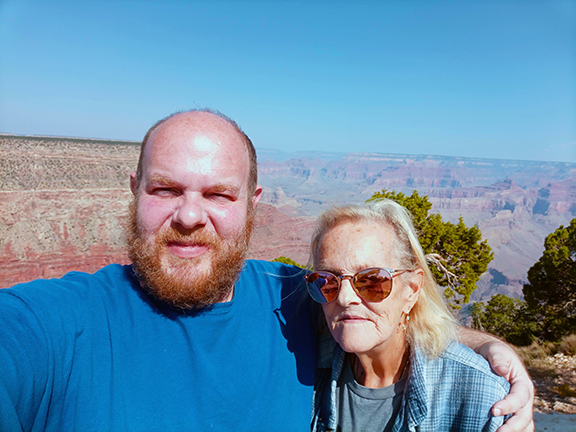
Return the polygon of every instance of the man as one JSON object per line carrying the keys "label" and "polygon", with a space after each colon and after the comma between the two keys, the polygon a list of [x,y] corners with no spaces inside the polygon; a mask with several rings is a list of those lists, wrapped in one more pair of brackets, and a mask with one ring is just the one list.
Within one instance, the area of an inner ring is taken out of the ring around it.
{"label": "man", "polygon": [[[36,281],[0,291],[0,430],[158,431],[181,430],[308,430],[316,359],[315,311],[303,292],[301,272],[293,267],[257,261],[244,262],[255,208],[263,191],[257,184],[255,151],[249,139],[229,118],[205,110],[175,114],[153,126],[144,138],[137,172],[130,177],[134,196],[128,240],[132,266],[109,265],[93,275],[72,272],[60,280]],[[531,383],[517,358],[510,358],[503,343],[485,343],[481,334],[472,346],[494,352],[492,364],[514,363],[507,378],[521,381],[507,401],[500,402],[502,415],[525,407],[507,423],[508,430],[520,430],[531,421]]]}

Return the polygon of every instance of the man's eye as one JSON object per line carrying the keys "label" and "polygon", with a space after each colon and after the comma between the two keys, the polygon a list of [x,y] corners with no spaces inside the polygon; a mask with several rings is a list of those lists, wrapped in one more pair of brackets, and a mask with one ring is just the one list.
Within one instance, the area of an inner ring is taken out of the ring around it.
{"label": "man's eye", "polygon": [[178,193],[175,189],[171,188],[156,188],[151,192],[155,195],[162,196],[174,196],[178,194]]}
{"label": "man's eye", "polygon": [[211,193],[207,196],[211,199],[217,200],[220,201],[234,201],[235,199],[235,197],[229,194],[223,193]]}

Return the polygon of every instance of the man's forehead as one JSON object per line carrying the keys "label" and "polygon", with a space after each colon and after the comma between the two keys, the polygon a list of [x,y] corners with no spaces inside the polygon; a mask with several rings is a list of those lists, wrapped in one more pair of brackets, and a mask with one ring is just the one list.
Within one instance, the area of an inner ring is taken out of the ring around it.
{"label": "man's forehead", "polygon": [[180,136],[172,135],[160,136],[150,142],[145,150],[144,163],[148,164],[152,163],[177,164],[181,166],[184,164],[193,166],[197,169],[205,165],[205,169],[213,169],[217,166],[222,166],[238,167],[244,165],[248,170],[249,160],[248,151],[243,143],[233,140],[229,140],[214,134],[197,132]]}
{"label": "man's forehead", "polygon": [[241,136],[236,129],[223,119],[212,114],[208,113],[197,113],[183,113],[169,119],[158,127],[151,135],[149,141],[150,147],[190,147],[201,153],[207,151],[214,150],[215,145],[220,146],[222,151],[226,152],[230,151],[242,153],[247,152],[247,148]]}
{"label": "man's forehead", "polygon": [[142,167],[144,176],[150,180],[150,176],[163,175],[185,182],[186,176],[191,175],[217,176],[220,181],[228,184],[247,183],[249,175],[249,154],[246,145],[235,130],[229,131],[221,129],[219,123],[225,121],[216,117],[217,121],[214,125],[214,118],[190,122],[188,117],[183,117],[179,119],[170,119],[156,129],[151,135],[145,148]]}
{"label": "man's forehead", "polygon": [[[200,153],[206,153],[212,150],[214,144],[212,140],[207,136],[203,134],[204,135],[198,135],[194,140],[194,146],[196,150]],[[218,141],[219,144],[221,144],[221,141]]]}

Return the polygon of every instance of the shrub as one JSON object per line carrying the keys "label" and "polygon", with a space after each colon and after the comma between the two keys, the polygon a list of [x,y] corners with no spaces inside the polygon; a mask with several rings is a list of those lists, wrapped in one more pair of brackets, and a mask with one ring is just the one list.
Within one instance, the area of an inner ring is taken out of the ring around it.
{"label": "shrub", "polygon": [[305,268],[305,266],[300,264],[299,264],[290,258],[284,256],[280,256],[280,257],[274,259],[270,262],[278,262],[290,265],[296,266],[301,268]]}
{"label": "shrub", "polygon": [[542,344],[538,341],[534,341],[531,345],[527,346],[520,347],[516,347],[516,350],[519,356],[522,360],[527,366],[532,366],[540,362],[550,355],[553,355],[554,350],[553,344]]}
{"label": "shrub", "polygon": [[563,338],[558,347],[559,352],[572,356],[576,355],[576,334],[572,334]]}
{"label": "shrub", "polygon": [[576,391],[571,388],[568,384],[565,383],[557,387],[553,387],[552,390],[553,390],[559,395],[564,398],[568,397],[572,397],[576,396]]}

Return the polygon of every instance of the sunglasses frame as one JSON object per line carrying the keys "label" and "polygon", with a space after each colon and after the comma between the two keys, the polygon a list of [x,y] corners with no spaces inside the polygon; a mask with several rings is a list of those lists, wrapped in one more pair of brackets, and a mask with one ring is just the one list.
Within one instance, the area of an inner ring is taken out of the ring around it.
{"label": "sunglasses frame", "polygon": [[[407,272],[414,271],[409,269],[393,269],[377,267],[371,267],[360,270],[354,274],[348,274],[336,275],[328,271],[318,271],[310,273],[304,276],[306,283],[307,290],[312,299],[318,303],[323,304],[331,303],[337,299],[344,279],[348,279],[354,291],[362,300],[373,303],[377,303],[382,301],[389,297],[393,289],[393,278]],[[381,271],[383,270],[389,274],[391,285],[390,290],[386,296],[380,300],[370,300],[361,295],[361,294],[355,286],[354,281],[359,274],[371,270],[377,270]],[[319,301],[311,292],[310,285],[316,281],[309,282],[308,280],[310,276],[323,273],[336,277],[338,285],[336,296],[332,300],[323,302]]]}

